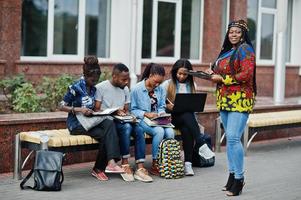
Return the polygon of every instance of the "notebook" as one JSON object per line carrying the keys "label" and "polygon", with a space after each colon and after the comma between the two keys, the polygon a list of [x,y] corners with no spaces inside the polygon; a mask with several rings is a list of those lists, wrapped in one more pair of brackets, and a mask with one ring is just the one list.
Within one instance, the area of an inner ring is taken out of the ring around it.
{"label": "notebook", "polygon": [[203,112],[205,103],[206,101],[207,93],[178,93],[175,98],[173,110],[172,112],[174,113],[185,112]]}

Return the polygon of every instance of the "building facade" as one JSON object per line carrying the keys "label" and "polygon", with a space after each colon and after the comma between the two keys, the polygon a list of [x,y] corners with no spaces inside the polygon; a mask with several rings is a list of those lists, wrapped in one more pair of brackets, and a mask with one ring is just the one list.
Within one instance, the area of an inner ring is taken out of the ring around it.
{"label": "building facade", "polygon": [[[144,65],[150,62],[155,62],[163,65],[168,69],[178,58],[187,58],[200,70],[207,68],[216,58],[220,50],[229,21],[241,18],[247,20],[250,29],[249,34],[256,50],[258,94],[262,96],[273,96],[279,90],[275,86],[274,80],[278,82],[284,81],[284,93],[286,97],[301,96],[301,39],[297,36],[301,35],[301,0],[289,0],[284,3],[280,0],[120,0],[0,0],[0,77],[5,77],[20,73],[25,73],[26,77],[37,82],[44,76],[56,76],[63,73],[81,75],[82,60],[85,55],[97,55],[104,66],[111,66],[115,63],[122,62],[129,66],[131,73],[131,83],[134,84]],[[198,80],[198,87],[212,87],[211,83],[204,81]],[[283,74],[274,75],[282,70]]]}

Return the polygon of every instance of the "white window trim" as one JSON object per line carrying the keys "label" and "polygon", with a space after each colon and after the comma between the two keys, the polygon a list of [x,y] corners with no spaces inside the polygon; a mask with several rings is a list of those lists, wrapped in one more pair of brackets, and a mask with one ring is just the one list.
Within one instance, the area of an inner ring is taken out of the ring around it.
{"label": "white window trim", "polygon": [[[151,58],[159,59],[160,60],[165,61],[169,61],[180,57],[181,39],[181,14],[178,13],[181,13],[182,4],[182,0],[154,0],[153,3],[152,22],[152,35],[151,54]],[[158,17],[158,3],[160,2],[173,3],[176,5],[175,17],[176,15],[175,24],[175,29],[174,48],[174,56],[170,57],[158,56],[156,56],[157,48],[157,43]]]}
{"label": "white window trim", "polygon": [[[256,40],[257,41],[256,48],[256,59],[258,64],[263,65],[274,65],[275,63],[276,45],[277,35],[276,36],[277,28],[277,8],[270,8],[262,7],[262,0],[259,0],[258,5],[258,21],[257,28],[258,26]],[[273,35],[273,40],[272,55],[272,59],[260,59],[260,55],[261,39],[261,33],[262,19],[262,15],[264,14],[270,14],[274,16],[274,21],[273,28],[274,26]]]}
{"label": "white window trim", "polygon": [[[158,62],[158,63],[167,64],[173,63],[180,58],[181,46],[181,16],[183,15],[178,15],[177,12],[182,12],[182,4],[182,0],[154,0],[153,2],[153,6],[152,27],[152,33],[151,54],[151,58],[141,58],[141,63]],[[156,48],[157,42],[156,40],[157,36],[157,19],[158,1],[163,2],[167,2],[176,3],[180,1],[181,1],[181,2],[180,6],[176,8],[176,17],[180,16],[180,19],[176,19],[176,23],[177,25],[177,20],[179,20],[179,25],[178,29],[176,28],[178,27],[174,28],[180,31],[176,31],[176,33],[179,33],[179,38],[175,37],[175,56],[171,57],[169,57],[155,56],[156,52]],[[199,50],[199,58],[197,59],[189,59],[192,64],[198,64],[202,61],[203,47],[203,38],[204,16],[204,0],[199,0],[201,1],[201,5],[200,28],[199,33],[200,31]],[[176,46],[180,46],[179,47],[177,51],[177,56],[176,53]],[[141,31],[141,36],[143,33],[141,29]],[[228,16],[228,21],[229,19],[229,14]],[[154,11],[155,9],[156,7],[156,11]],[[156,1],[156,6],[155,4]]]}
{"label": "white window trim", "polygon": [[[82,62],[82,60],[85,54],[85,28],[86,6],[86,0],[78,0],[78,31],[77,36],[78,34],[77,41],[77,54],[72,55],[54,54],[53,49],[53,45],[54,39],[53,41],[54,33],[54,1],[56,0],[48,0],[48,14],[47,37],[47,51],[46,56],[21,56],[20,59],[22,61],[48,61],[71,62]],[[114,61],[109,58],[101,58],[102,62],[110,62]]]}

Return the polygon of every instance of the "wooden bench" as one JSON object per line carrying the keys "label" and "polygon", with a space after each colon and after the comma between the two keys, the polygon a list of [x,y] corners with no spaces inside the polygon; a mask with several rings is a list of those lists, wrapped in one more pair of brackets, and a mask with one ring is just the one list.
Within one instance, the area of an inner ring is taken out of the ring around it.
{"label": "wooden bench", "polygon": [[[260,131],[266,130],[281,129],[286,128],[301,127],[301,110],[294,110],[290,111],[271,112],[263,113],[258,113],[250,114],[248,120],[247,125],[244,131],[243,144],[245,152],[245,156],[247,153],[247,149],[254,138]],[[220,117],[216,119],[216,137],[215,148],[217,152],[220,152],[221,150],[220,146],[225,136],[225,134],[222,135],[221,121]]]}
{"label": "wooden bench", "polygon": [[[15,150],[14,171],[13,178],[20,180],[22,177],[22,170],[30,157],[36,150],[47,149],[55,151],[59,151],[64,153],[69,152],[74,152],[92,150],[98,150],[98,142],[89,136],[85,135],[71,135],[67,129],[58,129],[56,130],[30,131],[26,132],[22,132],[18,133],[15,137]],[[24,160],[22,163],[22,159],[21,152],[22,148],[30,149],[31,151]],[[146,142],[151,144],[151,136],[145,134]],[[181,132],[174,128],[176,138],[179,139]],[[48,138],[48,142],[44,143],[42,142],[44,137]],[[132,145],[135,143],[132,137]]]}

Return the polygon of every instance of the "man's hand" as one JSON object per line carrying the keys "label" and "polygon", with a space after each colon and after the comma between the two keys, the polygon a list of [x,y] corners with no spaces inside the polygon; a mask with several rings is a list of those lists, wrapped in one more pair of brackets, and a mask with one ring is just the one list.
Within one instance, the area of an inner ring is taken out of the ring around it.
{"label": "man's hand", "polygon": [[124,110],[120,109],[118,109],[116,113],[118,116],[126,116],[126,112],[125,114]]}

